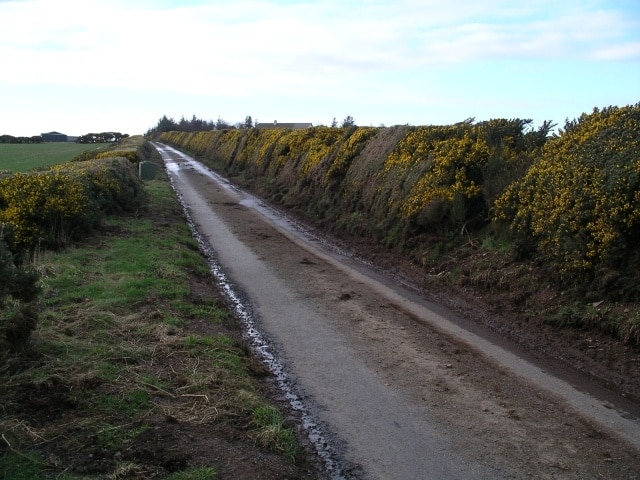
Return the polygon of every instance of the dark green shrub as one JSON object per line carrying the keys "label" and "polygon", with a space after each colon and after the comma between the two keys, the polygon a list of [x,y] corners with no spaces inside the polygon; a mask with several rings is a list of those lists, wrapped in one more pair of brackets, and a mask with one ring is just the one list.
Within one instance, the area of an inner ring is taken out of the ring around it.
{"label": "dark green shrub", "polygon": [[0,364],[2,364],[7,353],[23,351],[26,346],[32,331],[36,328],[37,320],[37,313],[28,305],[36,299],[40,289],[38,284],[39,276],[34,270],[23,265],[16,261],[14,255],[9,249],[4,237],[4,231],[0,229]]}

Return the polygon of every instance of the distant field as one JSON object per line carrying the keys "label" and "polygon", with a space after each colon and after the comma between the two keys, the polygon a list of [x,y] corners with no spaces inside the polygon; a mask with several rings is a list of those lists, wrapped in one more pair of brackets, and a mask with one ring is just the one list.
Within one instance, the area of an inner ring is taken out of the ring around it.
{"label": "distant field", "polygon": [[93,150],[103,148],[110,144],[80,144],[72,142],[64,142],[59,143],[25,144],[0,144],[0,170],[9,170],[15,172],[26,172],[36,167],[45,166],[63,163],[70,161],[77,155],[87,150]]}

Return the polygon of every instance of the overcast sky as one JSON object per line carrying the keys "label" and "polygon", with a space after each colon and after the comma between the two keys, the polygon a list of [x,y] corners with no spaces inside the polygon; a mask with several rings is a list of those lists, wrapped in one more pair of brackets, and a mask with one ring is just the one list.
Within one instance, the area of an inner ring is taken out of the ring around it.
{"label": "overcast sky", "polygon": [[358,125],[449,124],[469,118],[531,118],[537,126],[547,119],[561,124],[597,107],[632,105],[640,101],[640,1],[636,0],[481,0],[206,0],[34,0],[0,1],[0,134],[29,136],[55,130],[71,135],[114,130],[131,134],[145,133],[164,114],[177,120],[194,115],[209,120],[243,121],[247,114],[259,121],[330,123],[351,115]]}

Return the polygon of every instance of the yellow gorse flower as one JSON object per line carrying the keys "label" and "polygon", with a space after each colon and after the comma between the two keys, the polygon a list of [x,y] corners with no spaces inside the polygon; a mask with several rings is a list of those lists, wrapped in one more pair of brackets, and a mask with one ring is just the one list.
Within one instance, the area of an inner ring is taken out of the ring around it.
{"label": "yellow gorse flower", "polygon": [[278,198],[290,197],[291,203],[308,210],[314,215],[342,218],[334,209],[347,208],[373,231],[390,231],[390,241],[398,241],[400,231],[410,235],[427,230],[466,227],[472,222],[482,227],[491,219],[499,229],[506,223],[512,233],[532,245],[564,275],[575,275],[605,262],[616,263],[633,244],[632,236],[640,227],[640,105],[620,108],[612,107],[584,115],[574,122],[568,122],[560,135],[549,140],[550,121],[536,131],[527,129],[531,121],[497,119],[476,123],[471,120],[448,126],[394,127],[387,129],[361,127],[350,129],[318,127],[301,130],[257,129],[189,133],[173,132],[162,134],[161,139],[221,164],[231,172],[240,174]]}
{"label": "yellow gorse flower", "polygon": [[117,209],[126,209],[128,203],[133,204],[141,189],[133,167],[128,159],[119,157],[80,162],[72,162],[54,166],[47,170],[9,176],[0,178],[0,223],[12,225],[13,241],[20,246],[32,246],[40,242],[54,246],[64,243],[67,237],[73,236],[77,230],[90,230],[100,218],[101,212]]}
{"label": "yellow gorse flower", "polygon": [[496,202],[496,219],[509,221],[513,231],[525,236],[530,235],[536,239],[540,251],[556,264],[564,275],[574,275],[603,262],[616,262],[635,240],[630,237],[640,223],[640,104],[621,108],[611,107],[582,115],[576,122],[569,123],[561,135],[546,145],[540,158],[527,172],[521,180],[511,185]]}

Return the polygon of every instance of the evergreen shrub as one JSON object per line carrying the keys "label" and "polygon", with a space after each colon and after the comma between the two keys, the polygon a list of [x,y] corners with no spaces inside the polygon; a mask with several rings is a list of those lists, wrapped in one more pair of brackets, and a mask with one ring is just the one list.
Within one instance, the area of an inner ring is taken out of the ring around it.
{"label": "evergreen shrub", "polygon": [[[546,143],[540,158],[528,170],[523,178],[511,184],[496,202],[495,220],[506,221],[521,244],[526,244],[556,271],[562,280],[571,283],[598,280],[599,289],[618,288],[620,296],[637,299],[640,291],[630,283],[623,285],[604,285],[602,281],[604,271],[626,272],[636,279],[640,268],[640,169],[640,103],[632,106],[597,109],[573,121],[568,121],[558,137]],[[608,278],[614,279],[620,276],[608,274]]]}

